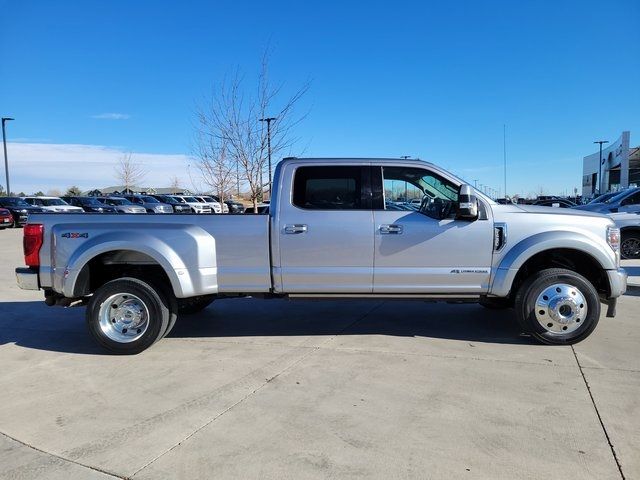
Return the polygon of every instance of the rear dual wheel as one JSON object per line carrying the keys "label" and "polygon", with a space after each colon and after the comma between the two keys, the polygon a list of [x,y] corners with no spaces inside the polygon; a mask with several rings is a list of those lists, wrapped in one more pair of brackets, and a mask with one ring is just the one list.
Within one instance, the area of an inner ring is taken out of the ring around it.
{"label": "rear dual wheel", "polygon": [[119,354],[138,354],[166,335],[174,325],[177,317],[177,304],[172,294],[161,288],[156,287],[150,282],[135,278],[125,277],[108,282],[97,290],[91,297],[87,306],[86,319],[90,333],[99,344],[111,352]]}

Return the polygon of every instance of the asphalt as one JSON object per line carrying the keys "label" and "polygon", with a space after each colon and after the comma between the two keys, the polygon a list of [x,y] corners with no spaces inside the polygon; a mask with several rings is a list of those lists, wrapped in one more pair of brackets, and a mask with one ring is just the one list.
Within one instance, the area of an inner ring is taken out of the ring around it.
{"label": "asphalt", "polygon": [[509,311],[493,312],[476,305],[455,305],[397,301],[322,302],[239,299],[214,302],[204,313],[180,319],[171,335],[138,356],[109,356],[96,347],[85,330],[83,308],[45,307],[41,293],[21,291],[16,287],[12,268],[21,264],[21,230],[0,230],[0,479],[212,479],[236,478],[297,479],[351,478],[516,479],[640,479],[640,290],[634,289],[621,299],[616,319],[603,318],[594,335],[575,347],[543,347],[520,335]]}

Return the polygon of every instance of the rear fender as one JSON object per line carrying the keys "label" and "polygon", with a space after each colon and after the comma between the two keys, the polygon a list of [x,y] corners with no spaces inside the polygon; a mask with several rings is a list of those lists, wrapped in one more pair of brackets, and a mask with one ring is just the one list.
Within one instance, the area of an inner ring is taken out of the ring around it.
{"label": "rear fender", "polygon": [[[137,252],[148,256],[164,270],[170,281],[174,294],[179,298],[208,294],[216,294],[218,290],[215,239],[198,226],[172,225],[164,224],[161,232],[156,229],[142,228],[139,224],[133,237],[130,230],[119,230],[95,233],[68,254],[64,256],[65,249],[55,248],[57,266],[54,270],[54,290],[61,292],[67,297],[73,297],[79,277],[84,267],[94,258],[105,253],[119,251]],[[159,233],[164,233],[161,239]],[[64,258],[69,258],[65,263]]]}

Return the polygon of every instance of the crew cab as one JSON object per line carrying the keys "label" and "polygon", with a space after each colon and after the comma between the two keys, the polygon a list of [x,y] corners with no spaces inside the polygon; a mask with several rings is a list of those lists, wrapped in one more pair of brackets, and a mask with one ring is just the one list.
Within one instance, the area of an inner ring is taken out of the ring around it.
{"label": "crew cab", "polygon": [[[315,159],[287,158],[275,168],[272,198],[266,215],[200,215],[122,216],[32,215],[24,231],[25,267],[16,270],[19,285],[26,289],[43,289],[47,305],[86,305],[87,327],[97,342],[115,353],[138,353],[169,333],[179,315],[202,310],[215,299],[234,297],[347,298],[382,298],[478,302],[488,308],[513,308],[523,331],[546,344],[573,344],[589,336],[600,320],[601,302],[607,305],[607,317],[615,316],[616,299],[626,291],[626,272],[620,268],[620,232],[609,217],[589,212],[518,205],[500,205],[455,176],[430,163],[409,159]],[[406,204],[406,209],[385,207],[399,187],[409,198],[421,197],[420,206]]]}

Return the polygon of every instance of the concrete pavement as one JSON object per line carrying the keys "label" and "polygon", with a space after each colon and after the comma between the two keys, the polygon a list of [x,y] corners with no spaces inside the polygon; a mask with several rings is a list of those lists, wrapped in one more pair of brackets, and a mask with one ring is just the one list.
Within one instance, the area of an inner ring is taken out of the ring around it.
{"label": "concrete pavement", "polygon": [[20,229],[0,232],[0,479],[214,478],[461,478],[640,479],[640,292],[635,290],[621,300],[616,319],[603,318],[594,335],[574,348],[540,346],[519,335],[509,311],[493,312],[476,305],[429,304],[421,302],[334,302],[234,300],[217,301],[203,313],[181,319],[171,336],[133,358],[105,355],[90,339],[84,327],[84,309],[46,308],[41,293],[19,291],[13,278],[13,267],[21,263]]}

